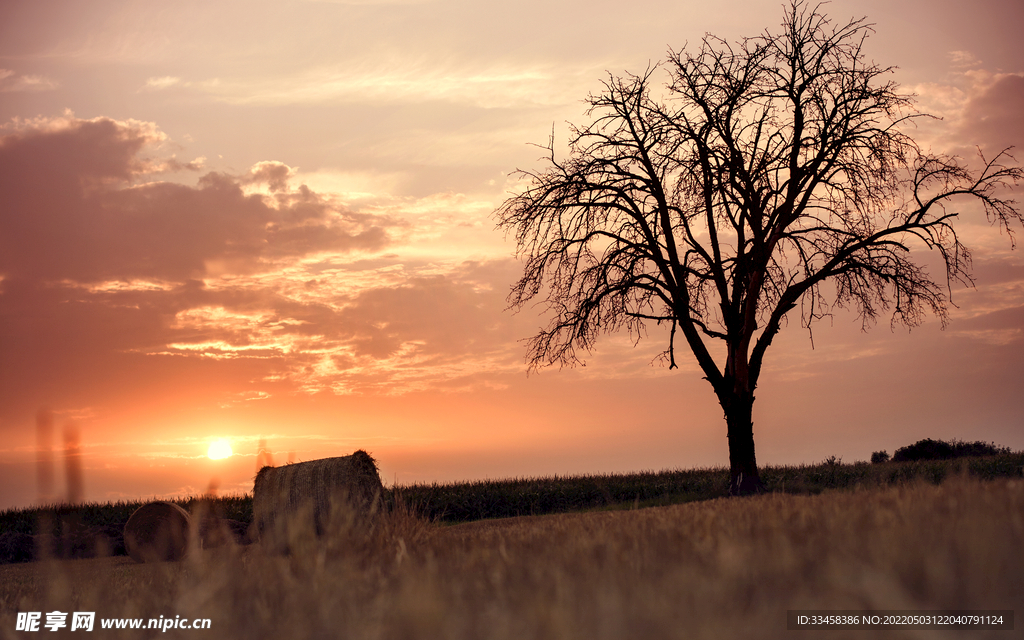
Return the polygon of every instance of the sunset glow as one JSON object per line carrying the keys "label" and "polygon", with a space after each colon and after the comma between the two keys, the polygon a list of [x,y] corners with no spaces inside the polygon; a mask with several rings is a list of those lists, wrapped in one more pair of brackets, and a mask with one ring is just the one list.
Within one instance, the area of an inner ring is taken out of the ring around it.
{"label": "sunset glow", "polygon": [[[508,290],[522,273],[514,239],[495,229],[494,211],[521,183],[514,170],[538,170],[550,135],[564,160],[570,126],[588,124],[583,101],[609,74],[637,73],[710,32],[732,41],[779,26],[782,4],[773,2],[648,2],[486,3],[461,0],[319,0],[156,3],[134,0],[79,2],[0,2],[0,507],[29,505],[52,488],[36,486],[37,416],[49,410],[56,430],[75,425],[86,501],[203,494],[216,475],[219,494],[250,492],[257,459],[306,461],[365,449],[377,459],[385,484],[728,465],[725,423],[713,392],[687,353],[672,371],[656,358],[667,346],[669,328],[650,323],[638,344],[623,333],[601,336],[585,367],[526,374],[524,343],[548,317],[541,306],[508,312]],[[770,348],[754,405],[754,436],[761,465],[814,463],[834,455],[849,463],[926,438],[991,441],[1018,450],[1024,448],[1024,254],[972,204],[956,209],[961,240],[972,250],[974,287],[952,283],[949,326],[932,317],[915,330],[890,329],[888,315],[866,331],[851,310],[836,308],[808,334],[796,309]],[[838,22],[865,15],[875,28],[864,50],[931,114],[909,133],[924,147],[970,159],[1015,145],[1024,160],[1024,4],[1018,0],[930,1],[833,0],[823,9]],[[942,273],[935,256],[921,255],[931,274]],[[59,468],[51,491],[64,495]]]}
{"label": "sunset glow", "polygon": [[230,457],[233,453],[232,448],[229,442],[221,438],[210,443],[207,454],[210,459],[218,460]]}

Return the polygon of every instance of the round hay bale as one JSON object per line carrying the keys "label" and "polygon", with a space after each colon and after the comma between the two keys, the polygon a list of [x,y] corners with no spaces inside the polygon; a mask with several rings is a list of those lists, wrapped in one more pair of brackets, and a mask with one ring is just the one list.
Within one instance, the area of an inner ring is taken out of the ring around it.
{"label": "round hay bale", "polygon": [[361,518],[373,513],[383,494],[383,488],[374,459],[364,451],[360,450],[349,456],[323,459],[277,467],[263,467],[255,478],[253,493],[253,515],[257,532],[262,537],[270,530],[281,527],[283,519],[302,509],[311,508],[317,535],[322,535],[331,513],[332,505],[344,504]]}
{"label": "round hay bale", "polygon": [[187,550],[191,518],[187,512],[176,504],[158,501],[149,503],[140,507],[131,515],[124,528],[124,545],[129,556],[138,563],[179,560],[183,558]]}
{"label": "round hay bale", "polygon": [[33,560],[35,556],[36,542],[35,538],[28,534],[11,531],[6,531],[0,534],[0,564],[7,563],[14,563],[27,562]]}

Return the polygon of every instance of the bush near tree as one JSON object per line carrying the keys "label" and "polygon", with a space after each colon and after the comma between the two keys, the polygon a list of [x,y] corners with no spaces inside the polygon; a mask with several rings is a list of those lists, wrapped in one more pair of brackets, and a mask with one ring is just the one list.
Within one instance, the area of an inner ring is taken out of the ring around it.
{"label": "bush near tree", "polygon": [[[979,441],[971,442],[965,442],[956,440],[949,442],[940,440],[924,439],[914,444],[897,449],[891,459],[896,462],[923,460],[934,460],[997,455],[1011,452],[1008,447],[1000,447],[992,443],[987,443]],[[875,453],[871,460],[875,462]]]}

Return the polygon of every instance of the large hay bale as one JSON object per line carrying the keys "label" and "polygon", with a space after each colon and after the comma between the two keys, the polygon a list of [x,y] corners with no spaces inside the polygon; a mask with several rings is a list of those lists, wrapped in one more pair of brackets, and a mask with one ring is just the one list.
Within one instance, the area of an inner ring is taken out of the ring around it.
{"label": "large hay bale", "polygon": [[304,509],[311,509],[316,535],[322,535],[331,516],[332,506],[349,508],[349,515],[364,517],[374,512],[383,494],[383,486],[378,473],[376,462],[365,451],[359,450],[349,456],[323,459],[277,467],[263,467],[255,478],[253,493],[253,515],[257,533],[264,539],[270,531],[281,532],[287,518]]}
{"label": "large hay bale", "polygon": [[151,502],[140,507],[131,515],[124,528],[124,545],[129,556],[138,563],[177,560],[183,559],[187,550],[191,518],[187,512],[176,504],[165,502]]}

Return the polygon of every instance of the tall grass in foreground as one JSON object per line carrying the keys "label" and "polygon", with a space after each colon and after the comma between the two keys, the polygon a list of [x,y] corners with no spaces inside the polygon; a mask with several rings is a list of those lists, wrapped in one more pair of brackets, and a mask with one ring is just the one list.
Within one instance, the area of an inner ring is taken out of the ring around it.
{"label": "tall grass in foreground", "polygon": [[[774,494],[742,499],[722,499],[646,509],[590,512],[437,527],[400,509],[383,516],[370,532],[343,520],[335,522],[330,536],[317,540],[308,527],[295,526],[291,556],[268,555],[257,545],[200,551],[181,563],[134,565],[120,558],[0,566],[0,638],[24,637],[14,631],[14,611],[96,611],[98,616],[210,618],[217,638],[508,638],[792,638],[786,627],[787,609],[1018,609],[1024,594],[1024,481],[1009,478],[985,482],[961,474],[938,485],[920,482],[801,496]],[[920,632],[871,632],[871,637],[929,637]],[[190,638],[211,632],[171,631],[160,636]],[[933,633],[946,637],[989,637],[979,632]],[[846,631],[806,636],[849,638]]]}

